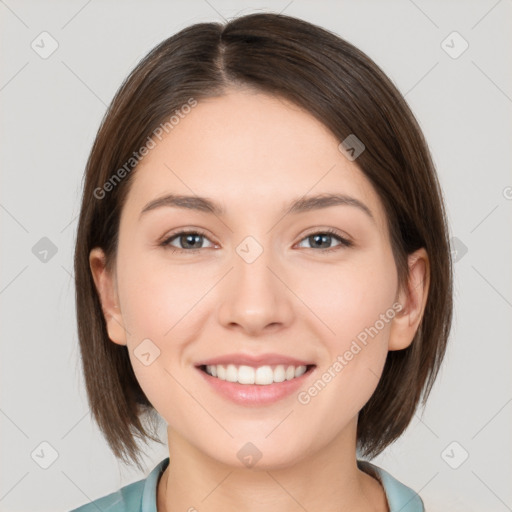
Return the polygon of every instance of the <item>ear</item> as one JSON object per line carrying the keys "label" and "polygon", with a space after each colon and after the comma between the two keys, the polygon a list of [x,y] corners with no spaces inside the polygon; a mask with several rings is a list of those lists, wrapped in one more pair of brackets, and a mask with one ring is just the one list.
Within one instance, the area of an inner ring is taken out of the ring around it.
{"label": "ear", "polygon": [[392,322],[389,341],[389,350],[401,350],[407,348],[412,342],[422,319],[427,300],[430,278],[430,269],[428,255],[424,248],[420,248],[408,257],[409,276],[407,282],[406,289],[400,290],[397,299],[402,308],[395,316]]}
{"label": "ear", "polygon": [[103,250],[97,247],[91,250],[89,257],[89,263],[97,291],[100,299],[109,337],[114,342],[120,345],[127,345],[126,332],[123,325],[122,316],[119,306],[115,277],[110,274],[106,267],[106,258]]}

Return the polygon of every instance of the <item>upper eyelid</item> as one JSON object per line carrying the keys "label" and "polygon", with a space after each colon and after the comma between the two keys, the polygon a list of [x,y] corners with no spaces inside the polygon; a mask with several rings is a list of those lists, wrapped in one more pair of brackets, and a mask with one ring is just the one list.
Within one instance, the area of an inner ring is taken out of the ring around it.
{"label": "upper eyelid", "polygon": [[215,242],[211,239],[207,233],[197,228],[193,229],[186,229],[175,232],[169,235],[164,236],[162,239],[162,243],[168,243],[172,240],[180,236],[191,234],[196,234],[202,236],[207,239],[212,243],[215,244]]}

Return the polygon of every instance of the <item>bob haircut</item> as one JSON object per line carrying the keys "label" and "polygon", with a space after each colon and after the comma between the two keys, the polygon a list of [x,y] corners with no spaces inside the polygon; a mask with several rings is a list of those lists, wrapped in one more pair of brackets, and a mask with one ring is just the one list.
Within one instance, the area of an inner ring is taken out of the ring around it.
{"label": "bob haircut", "polygon": [[425,403],[439,370],[451,328],[453,272],[446,215],[441,190],[429,150],[418,123],[402,95],[379,67],[363,52],[330,31],[293,17],[270,13],[258,13],[235,18],[226,23],[199,23],[188,27],[159,44],[144,57],[121,85],[104,116],[86,165],[74,258],[78,336],[89,405],[96,421],[116,457],[129,464],[130,459],[142,470],[139,460],[140,449],[134,438],[162,442],[144,427],[151,425],[156,430],[159,416],[140,387],[132,369],[127,348],[109,340],[99,298],[89,265],[89,253],[95,246],[104,249],[107,268],[112,271],[115,267],[120,216],[137,162],[132,155],[146,144],[157,128],[194,99],[223,96],[229,89],[244,88],[284,98],[308,112],[326,126],[340,142],[354,133],[366,148],[355,162],[373,186],[385,208],[399,284],[405,286],[408,276],[407,255],[423,247],[429,255],[430,283],[424,315],[411,345],[405,349],[388,353],[382,376],[374,393],[359,413],[357,432],[357,446],[363,456],[373,457],[398,438],[409,424],[421,399]]}

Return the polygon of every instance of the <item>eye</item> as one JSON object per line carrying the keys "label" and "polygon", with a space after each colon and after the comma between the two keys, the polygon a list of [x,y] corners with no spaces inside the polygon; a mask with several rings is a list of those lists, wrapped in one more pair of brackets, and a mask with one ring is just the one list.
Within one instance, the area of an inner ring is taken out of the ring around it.
{"label": "eye", "polygon": [[[329,252],[337,250],[341,247],[351,247],[353,244],[353,242],[339,235],[336,231],[331,229],[328,229],[323,231],[313,233],[304,238],[303,241],[307,241],[312,244],[312,248],[317,248],[324,249],[320,252]],[[331,243],[333,239],[338,240],[339,244],[333,247],[327,248],[319,246]]]}
{"label": "eye", "polygon": [[[201,249],[201,239],[209,240],[205,234],[199,231],[182,231],[172,235],[164,240],[160,245],[161,245],[169,249],[173,252],[194,252],[199,249]],[[182,246],[177,248],[170,244],[175,240]]]}
{"label": "eye", "polygon": [[[202,239],[210,241],[203,232],[196,230],[194,231],[190,230],[188,231],[181,231],[173,234],[164,240],[160,245],[174,252],[194,252],[202,248]],[[354,243],[341,236],[335,230],[327,229],[326,230],[309,234],[308,236],[302,239],[301,243],[306,240],[311,244],[313,249],[318,248],[324,253],[337,250],[341,247],[351,247]],[[322,247],[322,245],[330,244],[333,240],[337,240],[339,244],[333,247]],[[178,242],[180,247],[173,246],[173,242]]]}

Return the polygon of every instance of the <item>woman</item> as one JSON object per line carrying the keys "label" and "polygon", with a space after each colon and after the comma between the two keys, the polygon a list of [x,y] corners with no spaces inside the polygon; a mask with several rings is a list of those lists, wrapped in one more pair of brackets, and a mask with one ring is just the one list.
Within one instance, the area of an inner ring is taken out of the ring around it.
{"label": "woman", "polygon": [[135,437],[157,440],[146,428],[157,424],[159,414],[167,423],[169,454],[147,477],[78,509],[82,512],[95,509],[147,511],[201,510],[423,511],[421,498],[382,469],[359,457],[373,458],[405,431],[422,396],[426,400],[444,355],[452,317],[452,269],[442,194],[422,132],[402,96],[375,63],[352,45],[324,29],[292,17],[268,13],[243,16],[224,24],[194,24],[163,42],[145,57],[122,85],[103,120],[87,164],[75,255],[76,297],[80,346],[90,407],[115,455],[142,468]]}

